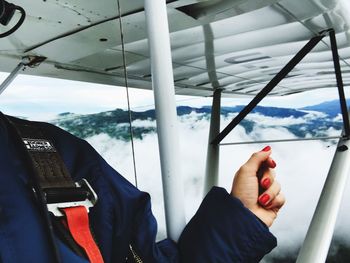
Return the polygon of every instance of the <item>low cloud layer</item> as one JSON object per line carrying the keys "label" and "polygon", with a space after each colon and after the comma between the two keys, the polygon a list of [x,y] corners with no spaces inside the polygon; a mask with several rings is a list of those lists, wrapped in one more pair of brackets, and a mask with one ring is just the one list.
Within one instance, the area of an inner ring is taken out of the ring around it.
{"label": "low cloud layer", "polygon": [[[278,179],[288,200],[271,230],[277,236],[279,245],[265,260],[265,262],[274,262],[271,258],[290,255],[295,255],[304,238],[332,160],[337,142],[333,141],[320,141],[277,143],[270,144],[273,150],[272,156],[277,164],[276,171]],[[209,120],[198,114],[189,114],[181,117],[179,122],[181,167],[185,191],[187,220],[191,218],[201,202],[202,195],[209,125]],[[165,227],[157,137],[155,133],[150,133],[135,141],[135,147],[139,188],[150,193],[152,197],[154,212],[159,224],[159,239],[165,238]],[[87,139],[105,158],[112,166],[132,182],[134,182],[132,166],[132,157],[130,143],[114,139],[105,134],[99,134]],[[265,145],[254,144],[250,145],[221,146],[220,171],[220,185],[229,191],[235,171],[248,159],[253,152],[261,150]],[[284,126],[262,127],[258,125],[248,135],[243,126],[239,126],[224,140],[228,142],[296,138]],[[350,245],[350,206],[349,202],[343,202],[340,212],[335,232],[335,241]],[[267,123],[284,124],[286,120],[258,115],[253,116],[254,122],[262,124]],[[322,132],[330,136],[339,135],[340,131],[332,128]],[[142,121],[134,124],[155,127],[155,121]],[[350,186],[348,182],[343,200],[348,200],[350,196]],[[295,118],[294,122],[307,122],[309,115],[305,118]],[[230,120],[229,116],[222,121],[223,128]]]}

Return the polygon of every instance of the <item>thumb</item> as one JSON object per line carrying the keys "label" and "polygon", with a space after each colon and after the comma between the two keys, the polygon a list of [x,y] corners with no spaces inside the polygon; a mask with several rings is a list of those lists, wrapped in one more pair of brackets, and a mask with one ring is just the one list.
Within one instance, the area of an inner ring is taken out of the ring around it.
{"label": "thumb", "polygon": [[248,167],[253,170],[257,173],[260,167],[264,162],[268,160],[270,155],[271,155],[271,148],[270,146],[266,146],[264,149],[259,152],[254,153],[246,163],[246,167]]}

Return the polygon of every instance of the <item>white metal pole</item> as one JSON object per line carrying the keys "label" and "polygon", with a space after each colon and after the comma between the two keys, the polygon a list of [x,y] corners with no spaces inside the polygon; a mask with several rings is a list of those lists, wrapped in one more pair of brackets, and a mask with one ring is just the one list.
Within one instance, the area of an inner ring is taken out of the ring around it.
{"label": "white metal pole", "polygon": [[25,63],[21,62],[16,66],[16,67],[7,77],[0,86],[0,96],[6,88],[10,85],[19,73],[19,71],[23,69],[25,67]]}
{"label": "white metal pole", "polygon": [[182,174],[181,174],[179,154],[179,143],[177,123],[177,119],[173,73],[170,42],[167,13],[166,4],[166,0],[145,0],[145,11],[147,24],[149,45],[151,57],[152,73],[152,82],[155,101],[155,105],[157,121],[157,127],[161,165],[163,187],[165,211],[168,237],[177,241],[186,223],[184,207],[184,196]]}
{"label": "white metal pole", "polygon": [[304,242],[298,256],[297,263],[316,263],[325,262],[332,238],[337,217],[350,169],[350,140],[344,139],[340,139],[337,149],[319,200]]}
{"label": "white metal pole", "polygon": [[211,113],[211,117],[209,135],[209,139],[207,152],[206,167],[205,175],[204,190],[204,195],[206,195],[212,187],[218,184],[219,162],[220,148],[218,144],[211,144],[211,142],[220,132],[220,121],[221,99],[221,90],[217,88],[214,92]]}

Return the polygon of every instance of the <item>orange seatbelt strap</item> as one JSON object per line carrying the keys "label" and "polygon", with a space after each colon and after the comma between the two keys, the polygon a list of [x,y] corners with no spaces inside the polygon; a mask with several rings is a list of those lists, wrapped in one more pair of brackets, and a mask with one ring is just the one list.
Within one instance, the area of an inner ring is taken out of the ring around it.
{"label": "orange seatbelt strap", "polygon": [[102,263],[104,262],[100,251],[92,236],[90,229],[88,214],[87,209],[83,206],[78,206],[74,207],[70,207],[61,209],[65,212],[68,228],[73,238],[79,246],[83,248],[88,258],[91,263]]}

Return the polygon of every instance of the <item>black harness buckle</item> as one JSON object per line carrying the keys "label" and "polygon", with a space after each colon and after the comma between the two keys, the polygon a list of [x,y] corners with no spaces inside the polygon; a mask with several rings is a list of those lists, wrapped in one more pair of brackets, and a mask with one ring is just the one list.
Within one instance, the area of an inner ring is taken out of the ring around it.
{"label": "black harness buckle", "polygon": [[46,199],[48,211],[52,213],[55,217],[63,217],[64,215],[61,210],[63,208],[82,206],[84,206],[89,213],[89,209],[95,205],[98,199],[96,194],[86,179],[82,179],[80,182],[76,182],[76,188],[65,188],[43,189],[43,192]]}

